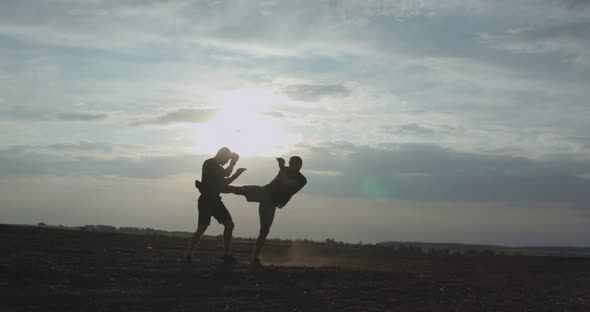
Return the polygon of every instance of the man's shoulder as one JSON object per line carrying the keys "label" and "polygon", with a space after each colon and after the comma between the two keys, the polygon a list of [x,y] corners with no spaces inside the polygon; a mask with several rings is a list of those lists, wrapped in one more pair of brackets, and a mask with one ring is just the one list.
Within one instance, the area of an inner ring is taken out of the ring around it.
{"label": "man's shoulder", "polygon": [[215,160],[214,158],[209,158],[211,159],[208,159],[204,162],[202,167],[202,171],[207,173],[208,174],[213,174],[218,171],[221,167]]}
{"label": "man's shoulder", "polygon": [[210,158],[206,160],[205,160],[203,164],[203,167],[207,167],[216,166],[218,165],[214,158]]}

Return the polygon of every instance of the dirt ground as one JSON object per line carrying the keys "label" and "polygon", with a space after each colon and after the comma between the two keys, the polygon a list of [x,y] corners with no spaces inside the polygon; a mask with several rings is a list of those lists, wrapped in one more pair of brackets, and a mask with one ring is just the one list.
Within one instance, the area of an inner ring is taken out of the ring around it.
{"label": "dirt ground", "polygon": [[234,253],[242,264],[228,266],[221,264],[221,242],[217,239],[204,240],[195,255],[195,262],[189,266],[181,262],[187,239],[158,236],[127,235],[116,233],[96,233],[46,228],[0,225],[0,311],[590,311],[590,258],[503,256],[408,257],[367,254],[360,250],[334,251],[328,248],[320,255],[306,256],[304,248],[297,251],[284,246],[268,246],[265,260],[276,264],[260,268],[249,266],[247,260],[252,247],[250,243],[238,242],[234,244]]}

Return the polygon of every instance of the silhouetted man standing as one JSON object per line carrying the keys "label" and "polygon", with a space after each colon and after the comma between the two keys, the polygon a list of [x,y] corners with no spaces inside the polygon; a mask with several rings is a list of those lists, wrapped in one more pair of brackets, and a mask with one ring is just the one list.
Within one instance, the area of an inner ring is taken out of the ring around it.
{"label": "silhouetted man standing", "polygon": [[[300,191],[306,184],[307,180],[300,170],[302,166],[302,159],[298,156],[292,156],[289,161],[289,167],[285,166],[285,160],[282,158],[277,158],[279,169],[277,176],[268,184],[263,186],[254,185],[238,186],[233,186],[229,185],[221,192],[226,193],[231,193],[245,196],[248,202],[259,202],[259,208],[260,230],[254,249],[251,263],[255,265],[261,265],[259,257],[269,232],[275,216],[276,208],[282,208],[289,202],[293,195]],[[203,188],[199,181],[195,181],[196,188]]]}
{"label": "silhouetted man standing", "polygon": [[[224,263],[231,264],[237,263],[236,259],[231,255],[230,249],[234,224],[231,216],[221,199],[220,193],[247,169],[240,168],[230,177],[234,167],[240,157],[236,154],[231,152],[228,147],[223,147],[217,153],[215,157],[208,159],[203,163],[202,170],[202,183],[200,183],[201,194],[198,200],[198,225],[196,231],[190,241],[189,247],[186,256],[186,260],[189,264],[192,260],[193,252],[210,223],[211,217],[214,217],[218,222],[224,226],[223,239],[225,252],[223,258]],[[227,168],[221,167],[229,161],[231,162]]]}

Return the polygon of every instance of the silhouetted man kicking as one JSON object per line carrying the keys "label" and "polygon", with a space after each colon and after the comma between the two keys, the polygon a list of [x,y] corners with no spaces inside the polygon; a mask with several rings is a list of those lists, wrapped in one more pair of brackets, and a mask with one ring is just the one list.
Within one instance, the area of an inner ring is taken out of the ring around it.
{"label": "silhouetted man kicking", "polygon": [[[210,223],[211,217],[214,217],[218,222],[224,226],[223,239],[225,252],[223,257],[224,263],[231,264],[237,263],[236,259],[231,255],[230,251],[232,235],[234,224],[231,216],[221,199],[220,193],[247,169],[241,168],[237,169],[236,173],[230,177],[234,167],[240,157],[236,154],[231,152],[227,147],[223,147],[217,153],[215,157],[208,159],[203,163],[202,170],[202,183],[200,183],[200,188],[201,194],[198,199],[198,225],[196,231],[190,241],[188,250],[186,256],[187,263],[192,262],[192,256],[193,252]],[[230,164],[226,169],[222,167],[231,159]]]}
{"label": "silhouetted man kicking", "polygon": [[[268,184],[263,186],[252,185],[240,186],[227,185],[222,193],[231,193],[245,196],[248,202],[259,202],[260,231],[256,242],[252,257],[251,263],[255,265],[261,265],[259,257],[274,219],[276,208],[282,208],[288,203],[292,196],[302,189],[306,184],[307,180],[300,170],[302,166],[302,159],[298,156],[292,156],[289,161],[289,167],[285,166],[285,160],[282,158],[277,158],[279,169],[277,176]],[[195,186],[202,189],[202,185],[199,181],[195,181]]]}

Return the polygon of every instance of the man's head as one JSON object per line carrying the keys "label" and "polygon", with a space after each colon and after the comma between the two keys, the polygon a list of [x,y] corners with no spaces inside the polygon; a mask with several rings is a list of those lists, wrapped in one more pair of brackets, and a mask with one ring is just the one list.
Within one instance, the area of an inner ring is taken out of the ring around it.
{"label": "man's head", "polygon": [[215,157],[215,158],[220,165],[224,165],[230,160],[232,153],[229,148],[225,147],[222,147],[217,153]]}
{"label": "man's head", "polygon": [[298,156],[292,156],[289,160],[289,168],[290,168],[298,172],[302,167],[302,158]]}

